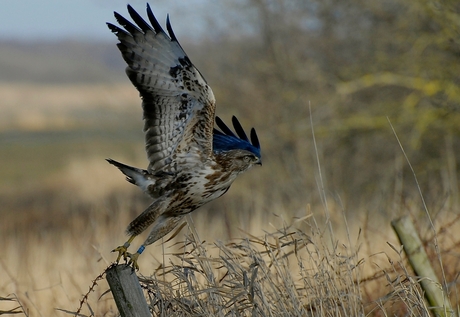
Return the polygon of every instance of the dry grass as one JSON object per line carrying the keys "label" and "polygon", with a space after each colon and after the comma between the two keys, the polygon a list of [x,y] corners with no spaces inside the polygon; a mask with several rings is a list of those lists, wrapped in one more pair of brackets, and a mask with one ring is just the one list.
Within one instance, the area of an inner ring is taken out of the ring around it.
{"label": "dry grass", "polygon": [[177,262],[166,268],[166,277],[173,277],[172,281],[163,283],[161,273],[153,278],[146,278],[142,281],[148,292],[152,306],[159,315],[184,316],[212,315],[221,316],[293,316],[326,315],[331,312],[338,316],[357,316],[363,313],[362,300],[357,282],[361,270],[357,253],[337,246],[330,247],[320,238],[321,234],[316,228],[309,234],[297,229],[289,227],[272,232],[260,237],[250,237],[229,243],[218,242],[212,245],[204,245],[196,241],[196,235],[189,236],[183,253],[176,254]]}
{"label": "dry grass", "polygon": [[[353,242],[346,238],[335,240],[335,233],[319,227],[312,214],[303,219],[295,221],[295,225],[278,229],[259,237],[251,236],[228,243],[219,242],[211,244],[200,243],[193,226],[182,251],[176,253],[167,268],[160,268],[153,277],[141,279],[153,310],[159,316],[365,316],[399,315],[410,316],[430,316],[431,309],[427,306],[416,278],[408,266],[400,249],[391,245],[380,254],[386,258],[380,266],[369,265],[375,255],[370,254],[361,243],[362,237]],[[307,230],[297,227],[307,226]]]}
{"label": "dry grass", "polygon": [[[153,310],[157,315],[168,316],[422,316],[430,314],[417,280],[400,251],[398,242],[390,227],[392,218],[408,213],[415,219],[431,261],[443,283],[448,286],[452,305],[458,305],[458,276],[460,241],[456,233],[460,228],[457,206],[440,198],[430,204],[437,235],[430,228],[419,202],[410,199],[413,195],[402,195],[408,186],[398,178],[394,196],[373,196],[388,202],[374,209],[343,210],[342,201],[353,197],[337,198],[335,194],[324,195],[305,187],[306,182],[313,183],[312,168],[296,157],[284,157],[282,167],[267,153],[263,168],[252,171],[239,178],[228,194],[193,214],[193,222],[172,240],[148,247],[140,260],[142,281]],[[101,118],[116,118],[131,111],[115,106],[112,99],[91,100],[102,88],[81,87],[73,91],[70,87],[59,98],[50,87],[40,106],[52,113],[62,113],[76,133],[53,141],[46,139],[32,148],[13,143],[3,144],[0,195],[2,203],[0,230],[2,253],[0,260],[0,311],[29,316],[69,316],[65,311],[75,312],[96,277],[101,275],[116,257],[109,251],[124,241],[123,233],[127,224],[149,204],[148,200],[133,187],[123,181],[123,176],[102,160],[107,156],[139,166],[145,165],[141,134],[118,141],[131,126],[119,126],[125,119],[133,120],[139,113],[127,115],[109,123],[115,126],[101,139],[79,135],[87,122],[99,122]],[[81,314],[85,316],[117,316],[118,312],[112,299],[105,281],[98,281],[81,307]],[[137,99],[130,90],[108,88],[121,105]],[[12,120],[8,129],[46,129],[48,124],[21,124]],[[86,96],[88,104],[72,104],[70,100],[80,100],[76,95]],[[394,209],[381,212],[378,208],[394,200]],[[12,112],[30,111],[3,105]],[[456,189],[452,187],[452,197],[459,197]],[[38,93],[41,88],[28,87]],[[69,124],[57,129],[67,130]],[[59,110],[60,103],[68,105]],[[113,136],[115,130],[123,131]]]}
{"label": "dry grass", "polygon": [[[342,215],[331,210],[335,223],[329,227],[320,210],[306,212],[303,217],[289,220],[289,225],[282,219],[273,215],[269,217],[275,225],[258,224],[258,215],[254,215],[254,234],[240,232],[240,238],[225,241],[221,229],[228,225],[224,217],[215,220],[209,230],[209,216],[204,211],[189,218],[189,225],[171,241],[149,247],[140,259],[142,282],[153,311],[159,316],[384,316],[392,315],[429,316],[430,312],[416,278],[411,271],[389,226],[381,226],[380,232],[364,224],[361,230],[355,225],[348,225]],[[0,302],[0,311],[13,310],[27,316],[68,316],[67,312],[75,312],[93,280],[104,271],[115,257],[109,251],[123,241],[122,232],[132,216],[140,210],[144,204],[137,195],[113,195],[98,207],[93,203],[70,206],[60,218],[54,209],[60,206],[64,209],[62,198],[47,197],[53,206],[51,213],[52,220],[45,221],[28,217],[22,220],[4,217],[12,226],[2,225],[3,256],[0,262],[0,293],[3,298]],[[459,239],[450,233],[460,229],[458,219],[447,214],[442,217],[445,225],[437,227],[442,258],[453,304],[458,302],[456,281]],[[81,308],[83,316],[117,316],[117,311],[110,294],[102,295],[109,289],[105,281],[99,281]],[[438,257],[433,248],[432,236],[425,234],[427,248],[432,262],[436,268]],[[419,221],[418,225],[423,229],[424,223]]]}

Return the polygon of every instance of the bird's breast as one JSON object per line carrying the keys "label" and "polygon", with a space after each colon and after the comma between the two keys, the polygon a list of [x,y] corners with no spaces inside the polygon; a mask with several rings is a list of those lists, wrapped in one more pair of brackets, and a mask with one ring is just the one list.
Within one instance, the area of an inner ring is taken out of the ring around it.
{"label": "bird's breast", "polygon": [[213,166],[206,165],[201,167],[188,170],[184,170],[179,173],[174,181],[168,186],[171,191],[176,193],[177,201],[187,201],[187,203],[198,207],[223,195],[228,189],[236,177],[237,176],[230,173],[224,172]]}

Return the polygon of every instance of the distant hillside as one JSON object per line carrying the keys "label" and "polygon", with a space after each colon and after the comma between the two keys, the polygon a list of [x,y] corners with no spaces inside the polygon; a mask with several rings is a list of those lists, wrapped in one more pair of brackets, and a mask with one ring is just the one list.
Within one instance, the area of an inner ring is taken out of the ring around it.
{"label": "distant hillside", "polygon": [[0,82],[19,82],[48,84],[63,83],[79,83],[114,82],[126,80],[124,72],[119,70],[124,69],[124,63],[114,43],[103,43],[75,41],[25,42],[16,42],[2,40],[0,44]]}

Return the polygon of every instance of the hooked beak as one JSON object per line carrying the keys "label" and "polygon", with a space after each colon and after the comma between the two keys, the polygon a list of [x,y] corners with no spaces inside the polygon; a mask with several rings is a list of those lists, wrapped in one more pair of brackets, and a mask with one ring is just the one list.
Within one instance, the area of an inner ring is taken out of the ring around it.
{"label": "hooked beak", "polygon": [[260,158],[259,159],[255,164],[258,165],[262,166],[262,162]]}

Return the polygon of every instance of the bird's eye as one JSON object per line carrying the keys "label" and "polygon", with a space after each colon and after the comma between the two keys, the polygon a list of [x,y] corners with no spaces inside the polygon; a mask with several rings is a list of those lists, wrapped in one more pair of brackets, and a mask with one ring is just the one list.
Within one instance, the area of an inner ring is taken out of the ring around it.
{"label": "bird's eye", "polygon": [[243,158],[244,162],[250,162],[251,159],[250,156],[244,156]]}

